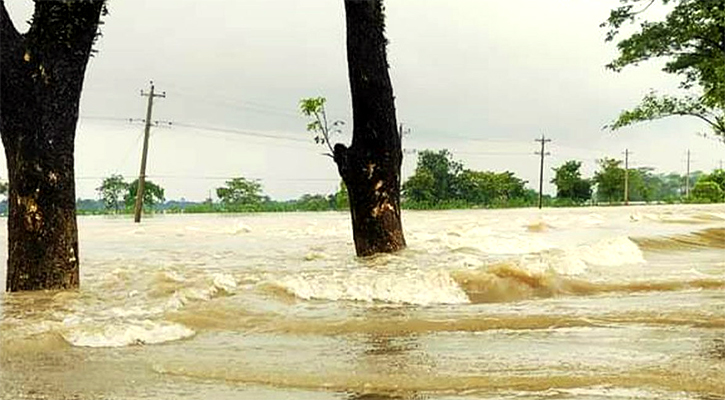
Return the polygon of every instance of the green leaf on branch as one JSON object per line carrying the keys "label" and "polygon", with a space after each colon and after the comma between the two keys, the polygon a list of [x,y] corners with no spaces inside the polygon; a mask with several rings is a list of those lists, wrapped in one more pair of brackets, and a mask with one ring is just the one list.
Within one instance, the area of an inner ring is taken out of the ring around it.
{"label": "green leaf on branch", "polygon": [[342,133],[338,126],[344,125],[344,121],[333,121],[331,125],[328,124],[325,108],[326,99],[323,97],[317,97],[315,98],[308,98],[300,100],[300,112],[305,116],[313,119],[306,125],[307,131],[315,134],[314,139],[316,144],[327,145],[330,152],[328,156],[332,156],[334,153],[330,138],[331,134],[336,133]]}
{"label": "green leaf on branch", "polygon": [[725,122],[722,109],[710,107],[703,103],[701,99],[693,96],[677,97],[666,95],[657,95],[654,91],[647,94],[639,105],[632,109],[623,111],[615,121],[605,127],[605,129],[615,130],[641,122],[656,120],[674,116],[690,116],[698,118],[705,122],[719,135],[725,135]]}

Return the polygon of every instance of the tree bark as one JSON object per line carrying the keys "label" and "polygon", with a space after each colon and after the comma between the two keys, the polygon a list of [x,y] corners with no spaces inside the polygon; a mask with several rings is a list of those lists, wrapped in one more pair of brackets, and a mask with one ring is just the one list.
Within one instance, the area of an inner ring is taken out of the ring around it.
{"label": "tree bark", "polygon": [[73,0],[37,1],[30,30],[21,36],[14,27],[1,0],[0,1],[0,101],[0,132],[5,150],[9,177],[8,266],[6,289],[10,291],[77,288],[79,284],[79,262],[75,199],[74,160],[74,143],[80,98],[86,67],[97,32],[104,0]]}
{"label": "tree bark", "polygon": [[347,35],[347,54],[354,122],[352,145],[348,148],[340,143],[334,147],[334,158],[340,174],[348,189],[355,247],[358,256],[366,256],[383,252],[394,252],[406,246],[402,229],[400,206],[400,171],[402,160],[401,140],[397,128],[393,92],[388,70],[386,51],[387,40],[384,35],[384,11],[382,0],[345,0]]}

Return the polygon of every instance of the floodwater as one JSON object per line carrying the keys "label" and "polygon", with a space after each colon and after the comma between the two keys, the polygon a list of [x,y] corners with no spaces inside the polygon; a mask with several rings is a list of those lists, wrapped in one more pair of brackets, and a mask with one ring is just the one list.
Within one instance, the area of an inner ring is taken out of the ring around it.
{"label": "floodwater", "polygon": [[[409,248],[397,254],[355,259],[347,213],[157,216],[135,226],[128,218],[80,217],[82,288],[77,292],[0,294],[0,399],[536,399],[725,399],[725,207],[721,205],[597,208],[406,212],[403,219]],[[5,231],[0,238],[4,263]]]}

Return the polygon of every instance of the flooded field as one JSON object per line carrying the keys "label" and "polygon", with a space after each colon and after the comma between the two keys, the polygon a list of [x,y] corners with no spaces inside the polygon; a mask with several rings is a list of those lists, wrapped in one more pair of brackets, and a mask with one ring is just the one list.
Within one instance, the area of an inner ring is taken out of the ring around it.
{"label": "flooded field", "polygon": [[[0,294],[0,399],[647,399],[725,399],[725,209],[722,205],[597,208],[405,212],[404,223],[409,248],[401,253],[364,259],[354,257],[349,217],[346,213],[311,213],[244,215],[156,216],[136,225],[128,218],[80,217],[82,288],[79,292]],[[0,234],[3,284],[7,234],[4,228]]]}

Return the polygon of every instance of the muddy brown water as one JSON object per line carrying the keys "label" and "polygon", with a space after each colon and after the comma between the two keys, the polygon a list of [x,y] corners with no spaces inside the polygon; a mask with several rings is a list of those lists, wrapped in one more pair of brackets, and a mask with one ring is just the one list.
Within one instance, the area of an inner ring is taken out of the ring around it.
{"label": "muddy brown water", "polygon": [[[725,206],[650,206],[643,207],[405,212],[404,222],[409,248],[397,254],[355,259],[347,213],[155,216],[136,226],[128,218],[80,217],[82,289],[75,292],[4,294],[0,296],[0,399],[626,399],[725,399]],[[0,239],[4,266],[6,233]]]}

